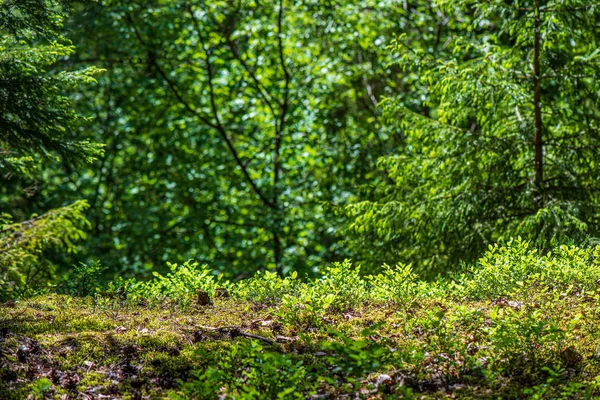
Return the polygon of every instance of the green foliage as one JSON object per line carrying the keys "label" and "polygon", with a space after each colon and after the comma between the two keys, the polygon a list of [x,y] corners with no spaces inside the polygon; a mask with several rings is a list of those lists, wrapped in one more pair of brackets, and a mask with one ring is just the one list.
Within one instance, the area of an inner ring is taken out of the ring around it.
{"label": "green foliage", "polygon": [[264,271],[262,272],[258,271],[253,277],[240,281],[232,288],[233,294],[237,297],[254,301],[258,303],[271,304],[278,304],[285,295],[293,295],[298,292],[299,288],[298,274],[294,271],[288,277],[282,277],[275,272]]}
{"label": "green foliage", "polygon": [[389,96],[382,104],[385,121],[405,131],[406,139],[394,156],[380,158],[378,165],[387,177],[368,191],[370,199],[350,205],[346,211],[353,219],[347,230],[351,237],[347,244],[361,257],[376,265],[384,261],[411,262],[416,269],[434,275],[457,267],[461,260],[473,262],[490,244],[520,235],[544,250],[572,240],[579,242],[598,235],[599,172],[595,157],[598,146],[599,87],[598,82],[597,44],[600,34],[597,22],[600,8],[587,1],[561,1],[482,2],[466,0],[435,2],[435,7],[447,16],[450,24],[464,24],[464,33],[447,43],[452,52],[439,57],[411,47],[410,37],[400,36],[391,49],[398,54],[397,63],[407,74],[415,74],[428,91],[419,110],[402,97]]}
{"label": "green foliage", "polygon": [[369,281],[373,297],[378,300],[387,300],[393,302],[400,302],[415,297],[419,290],[417,279],[417,275],[413,273],[411,266],[399,264],[394,268],[384,264],[382,268],[382,272],[376,275],[372,275],[365,278]]}
{"label": "green foliage", "polygon": [[379,370],[386,364],[392,363],[395,355],[383,344],[373,341],[369,337],[377,333],[382,324],[378,324],[367,328],[362,331],[359,338],[348,337],[344,333],[332,331],[332,340],[322,341],[319,345],[321,349],[330,353],[326,358],[330,365],[330,369],[332,373],[336,374],[340,373],[350,381],[357,383],[355,379]]}
{"label": "green foliage", "polygon": [[280,316],[284,320],[290,323],[310,327],[318,327],[323,326],[325,313],[332,310],[344,310],[357,305],[367,300],[368,293],[365,282],[359,274],[360,268],[352,266],[350,259],[340,263],[335,263],[324,269],[324,274],[322,278],[316,279],[300,284],[297,291],[282,296]]}
{"label": "green foliage", "polygon": [[[287,278],[261,273],[247,281],[217,283],[228,288],[233,298],[214,298],[211,306],[193,306],[177,297],[193,299],[196,287],[214,291],[218,279],[205,268],[190,262],[172,269],[171,274],[159,275],[142,286],[133,281],[121,281],[111,286],[115,291],[98,292],[94,298],[51,295],[39,296],[5,305],[1,325],[13,333],[4,336],[0,372],[0,392],[11,385],[12,398],[18,398],[51,368],[52,396],[70,393],[64,382],[74,370],[81,379],[75,386],[78,391],[127,397],[144,396],[182,398],[305,398],[309,396],[395,398],[593,398],[598,395],[600,368],[597,352],[600,288],[595,282],[600,276],[595,250],[562,246],[545,255],[521,240],[491,249],[471,271],[433,283],[419,280],[408,267],[386,268],[381,274],[361,276],[349,262],[332,266],[332,280]],[[284,299],[314,306],[295,319]],[[337,281],[336,274],[348,273],[353,283]],[[265,304],[252,298],[253,292],[264,296]],[[22,359],[37,369],[22,370]],[[285,290],[278,298],[273,288],[279,285]],[[260,281],[270,290],[259,292]],[[498,267],[498,280],[489,272]],[[499,289],[485,293],[494,283]],[[140,299],[155,296],[141,305]],[[107,371],[116,378],[107,381]],[[343,286],[328,298],[337,285]]]}
{"label": "green foliage", "polygon": [[[528,364],[527,367],[532,369],[531,373],[537,373],[543,364],[548,364],[565,342],[566,333],[558,327],[554,321],[548,321],[547,312],[543,310],[530,309],[526,307],[516,310],[510,307],[502,308],[495,307],[490,314],[490,319],[495,323],[490,327],[484,329],[494,344],[493,352],[501,358],[499,372],[506,374],[514,368],[522,369],[524,364]],[[550,354],[545,354],[540,348],[542,343],[550,343],[556,345],[545,349],[550,350]]]}
{"label": "green foliage", "polygon": [[[192,257],[237,280],[262,270],[318,275],[320,266],[349,257],[348,251],[339,244],[341,222],[329,205],[344,204],[357,194],[357,185],[371,181],[378,156],[389,155],[403,139],[403,133],[394,127],[382,126],[379,98],[398,93],[417,108],[424,89],[415,74],[404,74],[391,62],[395,56],[386,50],[396,32],[409,31],[412,45],[433,53],[449,51],[443,43],[458,29],[426,3],[370,0],[358,2],[336,0],[325,5],[317,0],[259,2],[252,0],[233,2],[177,1],[141,3],[114,0],[88,4],[68,22],[69,34],[78,50],[61,64],[74,68],[92,64],[108,69],[95,87],[75,96],[80,113],[96,116],[92,122],[81,121],[81,129],[93,133],[97,141],[107,144],[99,169],[80,170],[77,179],[68,179],[62,166],[47,166],[48,183],[39,195],[53,206],[74,195],[86,197],[91,205],[90,215],[95,231],[79,260],[101,259],[116,274],[146,279],[155,269],[162,273],[166,261],[182,262]],[[26,214],[30,206],[26,203],[18,208]]]}
{"label": "green foliage", "polygon": [[95,261],[88,264],[80,263],[79,265],[75,265],[69,274],[58,286],[58,291],[73,296],[88,296],[93,294],[100,290],[99,284],[100,276],[107,268],[98,261]]}
{"label": "green foliage", "polygon": [[82,83],[94,82],[93,75],[99,71],[92,67],[78,71],[63,71],[49,74],[49,67],[59,59],[71,55],[74,49],[60,34],[64,14],[63,7],[67,2],[51,0],[15,1],[10,0],[0,3],[1,32],[5,33],[0,40],[0,152],[0,163],[5,179],[8,174],[27,172],[27,166],[34,166],[32,157],[38,155],[49,156],[54,153],[71,162],[90,161],[101,154],[101,147],[88,141],[75,141],[70,131],[78,117],[64,93],[65,88],[73,87]]}
{"label": "green foliage", "polygon": [[[79,162],[89,162],[102,154],[102,147],[87,140],[77,140],[74,131],[78,117],[65,91],[80,84],[94,82],[93,76],[99,71],[92,67],[76,71],[49,71],[58,60],[71,56],[74,48],[61,34],[64,19],[70,1],[44,0],[12,1],[0,1],[0,95],[0,203],[4,212],[15,210],[13,202],[21,197],[29,198],[35,195],[39,171],[38,164],[52,162],[58,155],[66,167]],[[85,237],[83,229],[89,225],[83,213],[90,205],[85,201],[78,201],[66,207],[64,199],[58,207],[42,215],[34,214],[29,220],[14,224],[12,216],[3,213],[0,219],[0,297],[19,296],[32,289],[34,285],[54,277],[55,265],[43,256],[42,251],[48,248],[70,252],[76,251],[74,242]],[[18,213],[24,218],[29,218],[30,213]]]}
{"label": "green foliage", "polygon": [[52,384],[49,379],[44,377],[37,380],[32,384],[31,391],[33,399],[46,399],[46,393],[52,389]]}
{"label": "green foliage", "polygon": [[175,399],[218,399],[221,391],[227,398],[244,400],[268,398],[273,399],[301,399],[315,392],[318,382],[318,376],[311,374],[310,368],[306,367],[302,361],[290,354],[281,354],[267,349],[256,341],[248,343],[234,343],[225,352],[217,352],[199,351],[197,355],[207,367],[204,371],[198,374],[195,380],[183,384],[180,394],[173,393],[171,397]]}
{"label": "green foliage", "polygon": [[600,387],[600,375],[586,385],[579,382],[567,382],[558,392],[554,386],[558,383],[561,383],[565,371],[560,369],[555,371],[547,367],[546,371],[548,371],[549,377],[545,383],[528,388],[524,390],[524,394],[535,400],[547,398],[553,395],[560,399],[565,399],[576,398],[580,396],[584,398],[594,398],[594,395]]}
{"label": "green foliage", "polygon": [[[600,79],[600,6],[588,0],[435,0],[428,2],[383,0],[214,1],[186,0],[136,2],[113,0],[77,5],[77,13],[67,20],[71,0],[0,0],[0,298],[14,298],[2,304],[0,327],[0,398],[37,398],[74,396],[141,398],[398,398],[590,398],[599,395],[600,247],[594,247],[600,229],[598,148]],[[75,266],[66,254],[78,251],[89,227],[93,231]],[[96,87],[89,88],[99,70],[92,63],[107,69]],[[119,277],[105,286],[101,280],[108,275]],[[85,166],[99,157],[100,167]],[[66,206],[74,196],[85,199]],[[63,294],[47,294],[50,287]]]}
{"label": "green foliage", "polygon": [[197,262],[190,260],[180,265],[173,263],[168,263],[171,272],[165,275],[155,272],[152,280],[145,282],[136,282],[132,280],[127,284],[115,288],[128,287],[128,300],[134,302],[141,302],[145,304],[154,305],[159,303],[170,302],[175,305],[186,307],[190,305],[195,299],[199,289],[207,292],[209,296],[213,296],[217,288],[225,287],[229,286],[228,282],[222,282],[222,275],[215,277],[210,269],[205,265],[200,266]]}
{"label": "green foliage", "polygon": [[183,383],[180,391],[170,394],[173,399],[195,398],[210,399],[220,396],[233,399],[251,399],[266,398],[281,399],[304,398],[317,392],[320,383],[337,384],[335,377],[342,377],[341,383],[346,382],[353,383],[352,387],[359,388],[359,379],[382,368],[384,363],[388,363],[394,360],[394,354],[382,344],[372,342],[367,337],[377,332],[379,325],[361,331],[361,338],[357,339],[335,331],[330,332],[331,337],[318,343],[316,349],[327,354],[323,359],[324,363],[309,364],[302,358],[293,354],[283,354],[269,349],[255,341],[247,343],[236,342],[219,352],[201,350],[195,355],[203,362],[200,370],[192,381]]}
{"label": "green foliage", "polygon": [[43,257],[43,251],[49,248],[62,251],[71,252],[76,250],[74,242],[87,237],[84,229],[89,226],[89,222],[85,219],[84,212],[89,207],[86,201],[79,201],[67,206],[53,210],[39,216],[34,215],[32,219],[14,224],[7,219],[4,224],[0,225],[0,297],[4,298],[8,297],[21,296],[53,276],[55,268],[50,261]]}
{"label": "green foliage", "polygon": [[327,322],[328,314],[354,309],[365,304],[395,304],[406,310],[424,299],[449,296],[456,299],[478,300],[483,299],[514,298],[543,287],[555,291],[562,297],[575,294],[582,295],[595,289],[600,278],[599,246],[586,248],[562,245],[543,255],[528,242],[518,238],[503,246],[491,246],[475,265],[438,282],[422,282],[409,266],[398,265],[395,269],[384,265],[382,273],[364,275],[349,260],[324,268],[325,274],[322,278],[314,278],[300,281],[295,273],[283,279],[275,273],[263,272],[245,280],[231,282],[222,275],[215,275],[209,267],[190,260],[181,265],[169,264],[171,272],[166,275],[156,273],[154,278],[146,282],[117,280],[109,285],[109,291],[127,299],[131,304],[144,303],[152,306],[170,302],[186,309],[194,302],[198,289],[205,291],[212,297],[218,288],[225,288],[233,298],[279,307],[278,316],[286,323],[322,329]]}
{"label": "green foliage", "polygon": [[338,310],[342,310],[353,307],[359,304],[369,300],[368,288],[360,273],[360,267],[352,264],[350,260],[346,260],[342,263],[334,263],[326,268],[322,277],[312,283],[315,290],[315,295],[320,296],[334,295],[334,299],[331,303],[332,307]]}
{"label": "green foliage", "polygon": [[457,293],[463,293],[471,298],[485,298],[492,299],[504,296],[509,296],[514,292],[525,291],[538,286],[561,290],[564,295],[575,292],[581,293],[596,287],[600,278],[600,264],[598,260],[600,248],[596,247],[582,248],[575,246],[562,245],[542,257],[528,242],[518,239],[509,242],[506,246],[491,246],[488,252],[480,258],[476,266],[469,268],[469,272],[457,279],[463,286]]}

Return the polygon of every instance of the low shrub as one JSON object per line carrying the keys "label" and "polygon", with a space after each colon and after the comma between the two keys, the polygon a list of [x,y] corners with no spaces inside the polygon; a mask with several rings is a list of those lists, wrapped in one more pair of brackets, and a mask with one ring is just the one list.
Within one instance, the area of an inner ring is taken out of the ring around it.
{"label": "low shrub", "polygon": [[480,258],[476,265],[471,267],[457,279],[462,289],[453,291],[454,294],[461,294],[471,298],[482,298],[494,299],[500,297],[510,296],[516,293],[525,293],[534,286],[544,286],[551,290],[572,290],[583,291],[595,287],[600,281],[600,247],[583,248],[575,246],[562,245],[545,255],[541,255],[529,243],[518,238],[510,241],[504,246],[497,245],[493,246]]}
{"label": "low shrub", "polygon": [[223,398],[243,400],[264,399],[302,399],[314,394],[320,378],[303,364],[302,360],[292,354],[283,354],[265,349],[263,345],[257,342],[235,342],[226,351],[214,352],[201,349],[196,356],[204,362],[204,369],[200,369],[196,374],[196,379],[182,384],[181,390],[177,393],[172,393],[171,398],[180,400],[193,398],[204,399]]}

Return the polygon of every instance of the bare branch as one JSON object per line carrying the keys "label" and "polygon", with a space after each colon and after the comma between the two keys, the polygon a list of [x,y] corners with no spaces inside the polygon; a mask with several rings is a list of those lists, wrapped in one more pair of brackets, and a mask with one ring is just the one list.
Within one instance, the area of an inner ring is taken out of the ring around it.
{"label": "bare branch", "polygon": [[[221,122],[217,111],[213,83],[213,74],[212,65],[210,61],[210,52],[206,47],[202,39],[198,24],[191,8],[187,8],[195,25],[204,50],[206,55],[206,60],[205,60],[208,76],[211,107],[215,123],[211,122],[207,117],[203,115],[193,106],[185,100],[175,84],[161,67],[156,60],[152,60],[152,63],[177,99],[185,108],[189,112],[199,119],[204,123],[217,131],[225,142],[236,163],[241,170],[246,180],[254,191],[264,204],[271,208],[276,208],[275,204],[268,200],[250,176],[248,171],[236,150]],[[143,39],[132,18],[129,14],[126,14],[126,18],[132,27],[138,40],[143,46],[148,47],[147,43]]]}

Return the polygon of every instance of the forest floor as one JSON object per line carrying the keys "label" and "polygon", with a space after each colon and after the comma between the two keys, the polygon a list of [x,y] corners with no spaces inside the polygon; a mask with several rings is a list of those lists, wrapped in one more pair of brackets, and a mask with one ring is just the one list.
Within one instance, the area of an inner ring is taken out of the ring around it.
{"label": "forest floor", "polygon": [[524,291],[510,299],[471,300],[426,298],[408,303],[365,304],[353,308],[328,312],[316,323],[280,319],[279,306],[228,298],[216,299],[212,305],[193,305],[180,310],[171,306],[132,306],[114,301],[110,307],[92,297],[79,298],[53,294],[4,303],[0,309],[0,399],[46,398],[77,399],[230,398],[303,398],[324,399],[347,398],[383,399],[392,398],[591,398],[600,395],[600,328],[599,322],[600,287],[596,291],[555,293],[547,288]]}

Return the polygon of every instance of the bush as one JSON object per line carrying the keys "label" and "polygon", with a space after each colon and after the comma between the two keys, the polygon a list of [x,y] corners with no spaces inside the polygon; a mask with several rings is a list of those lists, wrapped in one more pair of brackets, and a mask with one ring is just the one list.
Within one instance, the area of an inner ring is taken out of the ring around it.
{"label": "bush", "polygon": [[233,286],[233,294],[239,298],[250,301],[273,305],[281,302],[281,299],[286,295],[295,295],[299,289],[297,278],[297,272],[294,272],[287,277],[282,277],[275,272],[263,271],[259,271],[253,277],[239,282]]}
{"label": "bush", "polygon": [[58,285],[57,290],[60,293],[65,293],[74,296],[87,296],[95,293],[98,288],[99,290],[99,278],[102,272],[106,270],[106,267],[102,266],[99,261],[94,261],[88,264],[82,263],[73,267],[73,271],[64,279],[62,283]]}
{"label": "bush", "polygon": [[516,292],[525,292],[533,286],[543,285],[553,289],[572,290],[582,291],[594,287],[600,279],[600,263],[598,259],[600,252],[600,247],[592,248],[584,248],[564,245],[557,247],[555,251],[542,256],[529,243],[519,238],[510,241],[504,246],[490,246],[489,251],[481,258],[475,266],[469,268],[468,273],[461,276],[458,281],[463,285],[464,294],[472,298],[497,298],[501,296],[509,296]]}
{"label": "bush", "polygon": [[206,266],[190,260],[181,265],[169,264],[171,272],[166,275],[155,273],[155,278],[147,282],[140,282],[120,280],[109,284],[109,291],[124,293],[132,303],[142,302],[149,305],[162,304],[166,302],[183,307],[189,306],[193,301],[198,289],[205,291],[212,297],[217,288],[226,288],[233,298],[268,305],[279,305],[278,314],[284,322],[310,327],[321,327],[326,314],[340,312],[369,304],[396,303],[408,308],[418,299],[465,298],[474,300],[525,297],[532,290],[540,286],[563,295],[588,291],[600,283],[600,247],[590,248],[563,245],[543,256],[528,242],[519,238],[510,241],[504,245],[491,246],[475,265],[464,268],[464,272],[430,282],[419,280],[410,265],[384,266],[381,273],[374,275],[361,275],[359,266],[353,266],[349,260],[325,268],[323,277],[301,281],[295,272],[284,278],[273,272],[260,272],[247,280],[232,282],[223,279],[221,275],[217,276]]}
{"label": "bush", "polygon": [[230,286],[230,283],[222,280],[222,275],[215,276],[209,268],[205,265],[200,265],[191,259],[180,265],[172,263],[168,263],[171,272],[164,276],[156,272],[153,273],[155,279],[145,282],[140,282],[130,281],[126,283],[121,282],[118,287],[127,288],[128,292],[127,296],[129,300],[135,303],[141,302],[150,305],[168,302],[170,304],[182,307],[186,307],[192,304],[199,289],[208,293],[210,297],[214,296],[216,289],[221,287],[226,288]]}
{"label": "bush", "polygon": [[198,358],[205,362],[206,368],[197,373],[197,378],[191,382],[183,383],[181,392],[172,394],[173,399],[212,399],[223,398],[244,400],[259,399],[289,399],[296,398],[301,399],[314,393],[318,381],[317,377],[304,366],[303,361],[289,354],[282,354],[266,350],[259,342],[252,342],[233,343],[230,348],[223,352],[210,352],[202,349],[197,353]]}

